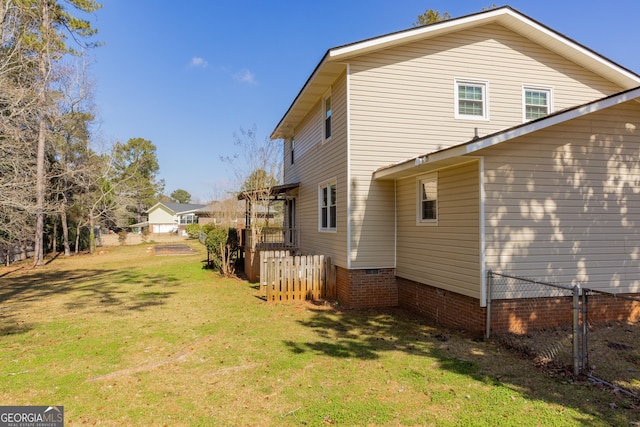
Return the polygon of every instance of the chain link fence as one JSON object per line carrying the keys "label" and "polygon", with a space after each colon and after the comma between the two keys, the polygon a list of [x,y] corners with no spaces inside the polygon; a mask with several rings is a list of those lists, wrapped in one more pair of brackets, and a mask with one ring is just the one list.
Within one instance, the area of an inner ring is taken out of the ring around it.
{"label": "chain link fence", "polygon": [[634,295],[614,294],[592,289],[546,282],[497,272],[488,271],[487,325],[486,338],[491,337],[501,343],[532,358],[538,364],[560,375],[584,375],[592,381],[613,387],[616,391],[636,399],[640,398],[640,296]]}
{"label": "chain link fence", "polygon": [[[490,337],[492,333],[496,339],[535,358],[538,363],[559,367],[570,366],[574,375],[578,375],[587,364],[586,340],[584,333],[585,325],[583,321],[580,287],[569,286],[489,271],[488,276],[488,293],[486,338]],[[544,331],[544,340],[532,338],[531,330]]]}

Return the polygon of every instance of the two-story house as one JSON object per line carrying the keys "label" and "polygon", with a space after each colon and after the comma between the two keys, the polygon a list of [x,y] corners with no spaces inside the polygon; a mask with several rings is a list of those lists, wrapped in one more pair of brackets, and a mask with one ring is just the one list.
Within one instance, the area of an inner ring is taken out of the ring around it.
{"label": "two-story house", "polygon": [[270,138],[284,141],[284,182],[287,186],[287,217],[297,227],[301,252],[329,254],[335,267],[339,301],[351,307],[403,306],[468,329],[481,331],[486,303],[486,272],[491,269],[561,283],[579,283],[618,293],[640,293],[640,79],[639,75],[509,7],[495,9],[329,49],[277,125]]}

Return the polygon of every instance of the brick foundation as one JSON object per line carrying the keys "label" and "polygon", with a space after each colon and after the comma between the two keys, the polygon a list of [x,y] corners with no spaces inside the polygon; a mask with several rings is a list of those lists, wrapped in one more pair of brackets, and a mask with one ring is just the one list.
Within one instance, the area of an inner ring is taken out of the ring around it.
{"label": "brick foundation", "polygon": [[[460,328],[473,333],[482,333],[486,331],[486,308],[480,307],[480,300],[397,277],[399,306],[425,316],[445,326]],[[556,297],[554,298],[536,298],[492,301],[491,310],[491,332],[523,334],[530,330],[573,324],[573,297]],[[588,297],[587,308],[587,322],[592,323],[602,323],[614,321],[640,321],[640,302],[610,295],[595,295]],[[632,296],[638,299],[638,294]]]}
{"label": "brick foundation", "polygon": [[480,306],[479,300],[473,298],[402,278],[397,278],[399,306],[424,316],[444,326],[462,329],[475,334],[485,333],[486,310]]}
{"label": "brick foundation", "polygon": [[395,275],[395,269],[391,268],[382,269],[360,270],[350,270],[339,267],[336,267],[336,279],[338,299],[344,305],[351,308],[365,308],[392,307],[398,305],[398,293]]}
{"label": "brick foundation", "polygon": [[590,323],[600,323],[614,321],[621,321],[640,322],[640,295],[636,294],[626,295],[629,299],[622,295],[615,296],[607,294],[600,294],[596,295],[591,295],[587,297],[587,318]]}
{"label": "brick foundation", "polygon": [[561,325],[573,325],[573,301],[572,297],[557,297],[555,298],[539,298],[508,300],[498,300],[492,302],[491,315],[491,328],[492,332],[507,332],[519,334],[525,333],[531,329],[539,329]]}
{"label": "brick foundation", "polygon": [[[373,308],[398,306],[419,314],[446,327],[461,329],[474,334],[484,334],[486,330],[486,308],[481,307],[478,299],[395,276],[395,269],[352,270],[336,267],[337,299],[348,308]],[[491,331],[499,333],[504,332],[523,334],[530,330],[573,324],[573,299],[569,297],[552,297],[493,301],[491,313]],[[600,323],[614,321],[640,321],[640,302],[609,295],[588,296],[587,319],[589,323]]]}

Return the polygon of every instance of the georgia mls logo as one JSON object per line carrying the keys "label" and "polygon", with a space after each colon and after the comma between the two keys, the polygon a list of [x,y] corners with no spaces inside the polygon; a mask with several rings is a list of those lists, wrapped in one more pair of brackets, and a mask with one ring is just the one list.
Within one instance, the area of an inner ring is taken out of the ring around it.
{"label": "georgia mls logo", "polygon": [[0,406],[0,427],[63,427],[64,423],[64,406]]}

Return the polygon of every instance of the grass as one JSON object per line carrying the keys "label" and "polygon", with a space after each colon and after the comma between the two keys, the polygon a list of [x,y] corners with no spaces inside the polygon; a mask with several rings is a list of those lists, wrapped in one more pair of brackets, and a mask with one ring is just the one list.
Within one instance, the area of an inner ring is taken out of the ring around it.
{"label": "grass", "polygon": [[436,327],[401,310],[349,311],[330,305],[306,303],[268,304],[258,298],[254,285],[238,279],[222,279],[202,266],[206,255],[199,243],[192,243],[197,255],[156,257],[148,245],[109,248],[100,255],[53,259],[45,268],[0,269],[0,404],[5,405],[64,405],[66,425],[191,426],[418,426],[627,426],[640,420],[639,404],[592,385],[544,375],[532,363],[496,346]]}

